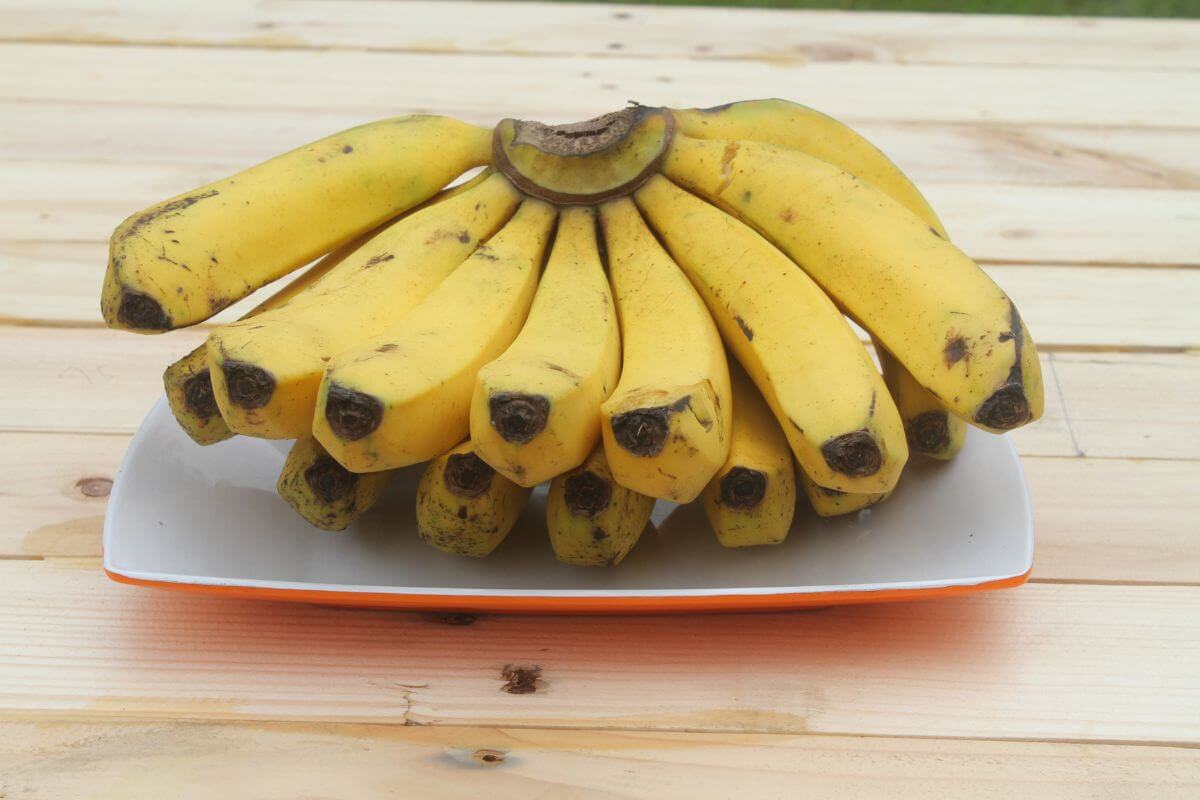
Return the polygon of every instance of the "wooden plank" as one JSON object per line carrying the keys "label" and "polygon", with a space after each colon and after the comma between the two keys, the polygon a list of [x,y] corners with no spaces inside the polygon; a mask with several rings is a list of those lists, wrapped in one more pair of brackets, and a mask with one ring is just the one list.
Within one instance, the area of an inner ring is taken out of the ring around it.
{"label": "wooden plank", "polygon": [[1200,127],[1200,106],[1186,100],[1200,94],[1200,71],[1119,71],[1081,68],[960,66],[825,62],[776,64],[764,61],[728,62],[670,58],[527,57],[516,55],[435,55],[379,52],[89,46],[83,45],[1,44],[0,49],[0,100],[73,102],[86,105],[138,102],[178,108],[326,108],[382,116],[390,112],[431,110],[464,117],[516,115],[553,121],[583,119],[624,105],[633,97],[647,103],[707,106],[747,96],[794,96],[847,121],[989,122],[1169,128]]}
{"label": "wooden plank", "polygon": [[[1195,313],[1193,297],[1200,296],[1200,270],[1168,268],[1149,270],[1096,267],[1022,266],[987,266],[987,270],[1015,301],[1043,349],[1067,346],[1185,348],[1200,346],[1200,320]],[[101,325],[97,304],[108,254],[104,242],[0,242],[0,285],[7,287],[0,299],[0,320],[9,324]],[[234,320],[246,306],[241,304],[222,311],[212,323]]]}
{"label": "wooden plank", "polygon": [[319,0],[271,2],[221,2],[165,7],[150,0],[126,2],[116,14],[99,4],[69,1],[11,7],[0,14],[0,38],[10,41],[102,42],[268,48],[355,48],[462,54],[583,55],[625,58],[633,56],[763,60],[772,63],[937,63],[1007,65],[1091,66],[1112,69],[1200,69],[1200,25],[1186,20],[1117,20],[993,17],[916,14],[849,14],[836,12],[674,8],[493,3],[486,14],[466,2],[391,3]]}
{"label": "wooden plank", "polygon": [[1195,535],[1196,519],[1200,517],[1200,462],[1190,461],[1023,457],[1032,498],[1036,541],[1034,578],[1040,580],[1117,581],[1200,583],[1200,538]]}
{"label": "wooden plank", "polygon": [[[1010,434],[1023,455],[1134,457],[1193,459],[1200,457],[1200,407],[1193,401],[1200,388],[1200,358],[1193,354],[1117,353],[1050,353],[1042,359],[1048,392],[1045,417],[1036,424]],[[206,332],[194,329],[161,336],[142,336],[104,329],[64,329],[0,327],[0,357],[21,379],[0,396],[0,431],[58,431],[108,433],[131,433],[161,390],[160,375],[164,367],[200,343]]]}
{"label": "wooden plank", "polygon": [[1154,800],[1193,798],[1200,789],[1200,751],[1171,747],[850,737],[402,726],[350,724],[108,720],[101,722],[54,718],[0,722],[0,768],[11,796],[26,797],[206,800],[212,797],[381,797],[393,792],[401,779],[427,799],[568,797],[580,799],[734,797],[750,792],[756,800],[809,797],[926,799],[933,784],[940,796],[1003,800],[1019,794],[1081,800],[1102,796]]}
{"label": "wooden plank", "polygon": [[[922,188],[939,212],[956,243],[978,260],[1004,262],[1117,263],[1121,264],[1200,265],[1200,193],[1189,191],[1058,187],[996,187],[926,184]],[[1162,235],[1175,239],[1170,245],[1155,240]]]}
{"label": "wooden plank", "polygon": [[0,433],[0,557],[100,556],[103,518],[112,481],[129,441],[129,436],[70,434]]}
{"label": "wooden plank", "polygon": [[[975,258],[985,262],[1018,263],[1200,265],[1200,190],[945,184],[926,182],[921,186],[940,213],[956,242]],[[21,191],[0,196],[0,247],[22,242],[106,242],[114,227],[127,216],[155,202],[232,173],[236,165],[144,164],[0,160],[0,185],[23,187]]]}
{"label": "wooden plank", "polygon": [[1196,404],[1194,391],[1175,388],[1199,376],[1200,359],[1193,355],[1178,356],[1152,355],[1133,357],[1118,354],[1052,353],[1046,358],[1061,397],[1063,415],[1080,453],[1088,456],[1111,457],[1138,456],[1160,458],[1195,458],[1200,452],[1200,404]]}
{"label": "wooden plank", "polygon": [[[917,182],[1149,188],[1200,188],[1200,148],[1195,147],[1195,131],[1147,128],[1073,127],[981,122],[956,124],[891,122],[884,120],[859,122],[856,127],[885,151]],[[39,101],[0,101],[0,141],[4,141],[6,158],[47,161],[101,161],[131,163],[203,164],[234,170],[258,162],[303,143],[371,120],[374,115],[324,109],[189,109],[187,136],[180,136],[177,109],[140,104],[132,97],[127,104],[93,106]],[[488,124],[494,119],[482,115],[473,121]],[[136,115],[137,126],[128,123]]]}
{"label": "wooden plank", "polygon": [[[1192,489],[1200,483],[1200,462],[1072,458],[1027,456],[1023,460],[1033,497],[1037,550],[1034,580],[1114,581],[1196,583],[1200,570],[1200,540],[1191,533],[1200,511],[1200,499]],[[0,545],[0,557],[99,556],[107,489],[128,443],[126,435],[4,433],[0,439]]]}
{"label": "wooden plank", "polygon": [[168,365],[201,343],[208,334],[203,330],[190,329],[159,336],[144,336],[105,329],[91,330],[0,327],[0,357],[17,380],[8,381],[0,399],[0,430],[131,433],[162,392],[161,373]]}
{"label": "wooden plank", "polygon": [[[684,617],[484,618],[470,625],[445,625],[435,617],[220,599],[113,585],[86,559],[0,562],[0,710],[119,717],[140,716],[624,729],[939,736],[1200,744],[1200,588],[1034,584],[1015,590],[948,601],[833,608],[813,613]],[[529,671],[532,693],[506,693],[505,669]]]}

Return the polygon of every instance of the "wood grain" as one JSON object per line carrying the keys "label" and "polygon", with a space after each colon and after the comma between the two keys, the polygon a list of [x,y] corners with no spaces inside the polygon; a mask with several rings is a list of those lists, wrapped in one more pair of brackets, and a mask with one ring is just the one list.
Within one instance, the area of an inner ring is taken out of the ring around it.
{"label": "wood grain", "polygon": [[1118,581],[1170,582],[1200,584],[1200,537],[1195,535],[1196,519],[1200,518],[1200,494],[1194,490],[1200,483],[1200,461],[1028,457],[1022,459],[1032,497],[1036,543],[1034,578],[1040,580]]}
{"label": "wood grain", "polygon": [[939,796],[1005,800],[1019,794],[1077,800],[1107,796],[1152,800],[1193,798],[1200,789],[1200,751],[1170,747],[786,735],[589,731],[303,723],[41,719],[35,722],[16,717],[0,723],[0,769],[11,797],[64,800],[86,797],[98,800],[207,800],[213,797],[297,798],[361,796],[377,798],[412,791],[424,798],[575,798],[597,800],[752,796],[756,800],[782,800],[803,797],[926,799],[935,785]]}
{"label": "wood grain", "polygon": [[112,481],[130,437],[75,434],[0,433],[0,519],[0,558],[58,556],[100,556],[102,525]]}
{"label": "wood grain", "polygon": [[774,64],[835,62],[840,63],[951,64],[1089,66],[1111,69],[1200,69],[1200,24],[1185,20],[1115,20],[1039,18],[1037,25],[1008,17],[877,13],[862,17],[837,13],[708,8],[700,9],[602,5],[545,6],[520,3],[491,3],[487,13],[479,13],[470,2],[379,3],[362,0],[277,0],[273,2],[216,2],[169,9],[151,0],[126,1],[118,14],[86,2],[59,2],[50,10],[34,5],[6,9],[0,17],[0,40],[300,49],[343,48],[426,52],[453,55],[484,53],[536,57],[550,55],[589,55],[618,59],[638,56],[763,61]]}
{"label": "wood grain", "polygon": [[[269,50],[192,47],[128,47],[0,43],[0,99],[72,102],[84,105],[138,103],[179,108],[332,109],[377,115],[433,109],[464,118],[514,116],[554,121],[582,120],[624,105],[632,98],[654,104],[709,106],[748,96],[802,98],[809,104],[846,121],[990,122],[1169,128],[1200,127],[1200,106],[1174,100],[1200,94],[1200,71],[1142,70],[1030,66],[918,65],[841,62],[744,61],[734,69],[727,62],[677,58],[526,57],[521,55],[439,55],[341,50]],[[1146,91],[1146,87],[1170,83],[1171,92]],[[81,82],[79,75],[95,75],[98,79]]]}
{"label": "wood grain", "polygon": [[[855,123],[860,132],[876,143],[917,182],[1148,188],[1200,188],[1200,150],[1194,146],[1195,132],[1187,129],[1063,126],[995,122],[933,123],[868,120]],[[93,106],[36,99],[0,101],[0,136],[7,159],[58,162],[113,162],[134,164],[201,165],[206,169],[234,170],[258,162],[305,143],[390,113],[402,113],[400,106],[363,112],[310,108],[299,110],[255,108],[242,109],[198,108],[188,110],[188,135],[180,136],[177,109],[139,103],[134,96],[122,103]],[[474,114],[468,118],[483,125],[495,122],[494,116]]]}
{"label": "wood grain", "polygon": [[[1027,456],[1023,460],[1032,493],[1037,546],[1034,580],[1060,580],[1156,583],[1197,583],[1200,572],[1200,540],[1191,532],[1200,513],[1200,500],[1192,489],[1200,483],[1200,461],[1069,458]],[[63,557],[99,557],[107,490],[130,438],[124,435],[0,433],[0,550],[0,558]]]}
{"label": "wood grain", "polygon": [[[0,710],[124,717],[137,716],[591,728],[938,736],[1200,744],[1200,588],[1031,584],[1021,589],[933,602],[835,608],[811,613],[692,617],[590,618],[490,617],[463,627],[416,615],[219,599],[113,585],[86,559],[0,562]],[[504,692],[506,666],[539,671],[531,694]]]}

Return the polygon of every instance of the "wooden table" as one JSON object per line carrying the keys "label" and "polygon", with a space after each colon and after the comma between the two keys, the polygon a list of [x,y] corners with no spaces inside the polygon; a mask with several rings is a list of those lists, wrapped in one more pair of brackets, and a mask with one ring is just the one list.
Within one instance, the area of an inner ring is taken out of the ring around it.
{"label": "wooden table", "polygon": [[[527,5],[304,0],[185,4],[7,0],[0,7],[0,393],[0,798],[643,797],[1200,797],[1200,373],[1200,23]],[[101,523],[109,481],[139,420],[158,394],[161,369],[204,337],[204,329],[146,338],[103,329],[96,308],[108,233],[129,212],[331,131],[390,114],[430,110],[489,124],[504,115],[571,121],[623,106],[626,101],[699,106],[752,96],[787,96],[860,126],[926,189],[956,238],[1014,296],[1042,349],[1048,393],[1045,419],[1013,435],[1030,476],[1038,535],[1037,565],[1028,587],[964,599],[788,614],[712,617],[465,619],[219,600],[117,586],[99,571]],[[505,692],[508,664],[541,671],[533,693]]]}

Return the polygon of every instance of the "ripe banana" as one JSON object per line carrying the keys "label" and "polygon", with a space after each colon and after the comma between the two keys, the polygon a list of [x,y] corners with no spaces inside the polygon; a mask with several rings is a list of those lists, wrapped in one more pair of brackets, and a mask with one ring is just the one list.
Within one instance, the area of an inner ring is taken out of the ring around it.
{"label": "ripe banana", "polygon": [[508,220],[520,201],[520,195],[505,178],[494,173],[468,189],[397,221],[369,240],[309,290],[284,307],[218,329],[209,337],[208,348],[214,393],[223,417],[232,431],[265,438],[297,438],[311,432],[319,385],[328,359],[386,330],[434,289],[456,267]]}
{"label": "ripe banana", "polygon": [[925,221],[946,239],[945,232],[930,204],[899,168],[869,141],[841,122],[806,106],[779,99],[764,99],[736,102],[713,108],[673,110],[679,132],[695,139],[750,140],[799,151],[838,167],[866,181],[887,194]]}
{"label": "ripe banana", "polygon": [[602,434],[607,461],[618,483],[648,496],[687,503],[698,495],[728,455],[731,405],[728,368],[720,336],[709,312],[687,278],[656,241],[631,199],[623,198],[601,206],[600,217],[608,256],[609,274],[619,319],[623,354],[622,376],[614,392],[602,405]]}
{"label": "ripe banana", "polygon": [[653,177],[634,196],[675,259],[698,288],[731,350],[753,379],[779,421],[802,468],[823,485],[845,491],[887,491],[895,483],[908,456],[901,420],[880,376],[861,342],[829,298],[784,256],[750,228],[660,176]]}
{"label": "ripe banana", "polygon": [[842,492],[818,485],[801,472],[800,481],[804,491],[812,507],[817,514],[824,517],[837,516],[856,512],[874,505],[888,498],[892,492],[874,493]]}
{"label": "ripe banana", "polygon": [[313,437],[307,435],[297,440],[290,450],[277,485],[277,491],[300,516],[316,527],[330,531],[343,530],[365,513],[380,499],[392,475],[390,471],[361,475],[349,472],[327,453]]}
{"label": "ripe banana", "polygon": [[467,440],[430,462],[422,477],[417,490],[416,514],[419,534],[425,542],[440,550],[461,555],[477,557],[488,556],[509,533],[519,517],[532,490],[519,486],[498,474],[479,458],[471,442]]}
{"label": "ripe banana", "polygon": [[588,566],[614,566],[620,563],[637,542],[650,519],[655,503],[653,498],[621,486],[614,478],[602,447],[597,447],[580,466],[556,478],[551,482],[547,498],[546,517],[550,540],[557,558],[564,563]]}
{"label": "ripe banana", "polygon": [[[949,239],[941,220],[918,189],[897,166],[865,138],[839,121],[801,105],[781,100],[771,99],[738,102],[711,109],[687,109],[674,112],[679,130],[686,135],[707,139],[751,140],[800,151],[829,163],[859,177],[887,194],[922,220],[944,239]],[[946,412],[944,404],[916,381],[899,362],[877,343],[876,349],[885,377],[905,424],[910,450],[941,459],[951,459],[961,447],[965,434],[965,424],[961,419]]]}
{"label": "ripe banana", "polygon": [[319,392],[313,431],[318,440],[347,468],[359,473],[396,468],[428,460],[446,451],[468,435],[471,394],[479,367],[500,355],[517,336],[529,310],[547,243],[551,235],[557,212],[553,206],[537,200],[525,200],[510,221],[389,330],[331,359]]}
{"label": "ripe banana", "polygon": [[[168,404],[181,427],[198,445],[210,445],[227,439],[235,435],[222,418],[213,393],[206,344],[202,344],[166,369],[163,378]],[[245,314],[241,319],[247,319],[263,312],[282,306],[307,289],[360,246],[367,237],[361,237],[327,255],[276,293]]]}
{"label": "ripe banana", "polygon": [[555,242],[525,324],[517,338],[504,353],[479,371],[473,395],[470,418],[471,436],[481,458],[506,477],[523,486],[534,486],[583,462],[600,438],[600,405],[615,386],[620,366],[620,343],[615,309],[598,250],[593,210],[582,207],[568,207],[560,216]]}
{"label": "ripe banana", "polygon": [[457,175],[489,161],[492,132],[448,118],[418,115],[384,120],[344,131],[287,153],[232,176],[159,203],[126,219],[114,232],[100,306],[109,326],[141,332],[158,332],[201,322],[231,303],[433,195]]}
{"label": "ripe banana", "polygon": [[967,422],[948,412],[943,404],[927,390],[880,344],[876,341],[876,351],[882,370],[884,378],[903,421],[910,451],[941,460],[951,460],[961,449],[964,444]]}
{"label": "ripe banana", "polygon": [[702,500],[705,512],[719,542],[727,548],[782,543],[790,531],[796,503],[795,476],[791,453],[784,433],[756,388],[741,369],[731,369],[733,407],[731,445],[728,458],[704,490]]}
{"label": "ripe banana", "polygon": [[955,413],[989,430],[1004,431],[1040,417],[1043,403],[1040,367],[1034,345],[1012,302],[977,265],[923,221],[879,189],[838,168],[804,154],[750,141],[701,140],[677,135],[663,164],[666,175],[747,221],[782,249],[899,359],[921,384],[929,389]]}

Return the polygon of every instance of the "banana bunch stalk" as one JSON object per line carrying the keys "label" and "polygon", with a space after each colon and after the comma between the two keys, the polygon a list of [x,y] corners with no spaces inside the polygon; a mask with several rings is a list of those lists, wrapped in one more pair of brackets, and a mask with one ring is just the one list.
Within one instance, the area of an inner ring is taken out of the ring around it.
{"label": "banana bunch stalk", "polygon": [[[132,215],[113,234],[100,308],[109,326],[152,334],[200,322],[261,287],[317,260],[283,289],[166,370],[163,378],[171,409],[187,434],[201,446],[242,435],[296,440],[279,482],[280,495],[312,525],[343,530],[379,500],[393,469],[428,461],[417,504],[419,534],[435,548],[482,557],[502,543],[535,485],[551,480],[546,519],[550,544],[567,563],[614,565],[637,543],[656,499],[702,503],[719,541],[730,547],[781,543],[790,531],[798,483],[819,515],[851,513],[885,500],[895,489],[911,452],[946,461],[962,448],[967,424],[998,434],[1038,419],[1043,407],[1042,377],[1034,343],[1013,302],[951,239],[921,192],[872,144],[833,118],[783,100],[754,100],[707,109],[629,108],[568,126],[508,119],[489,129],[427,114],[384,120],[344,131]],[[869,331],[878,366],[845,317]]]}

